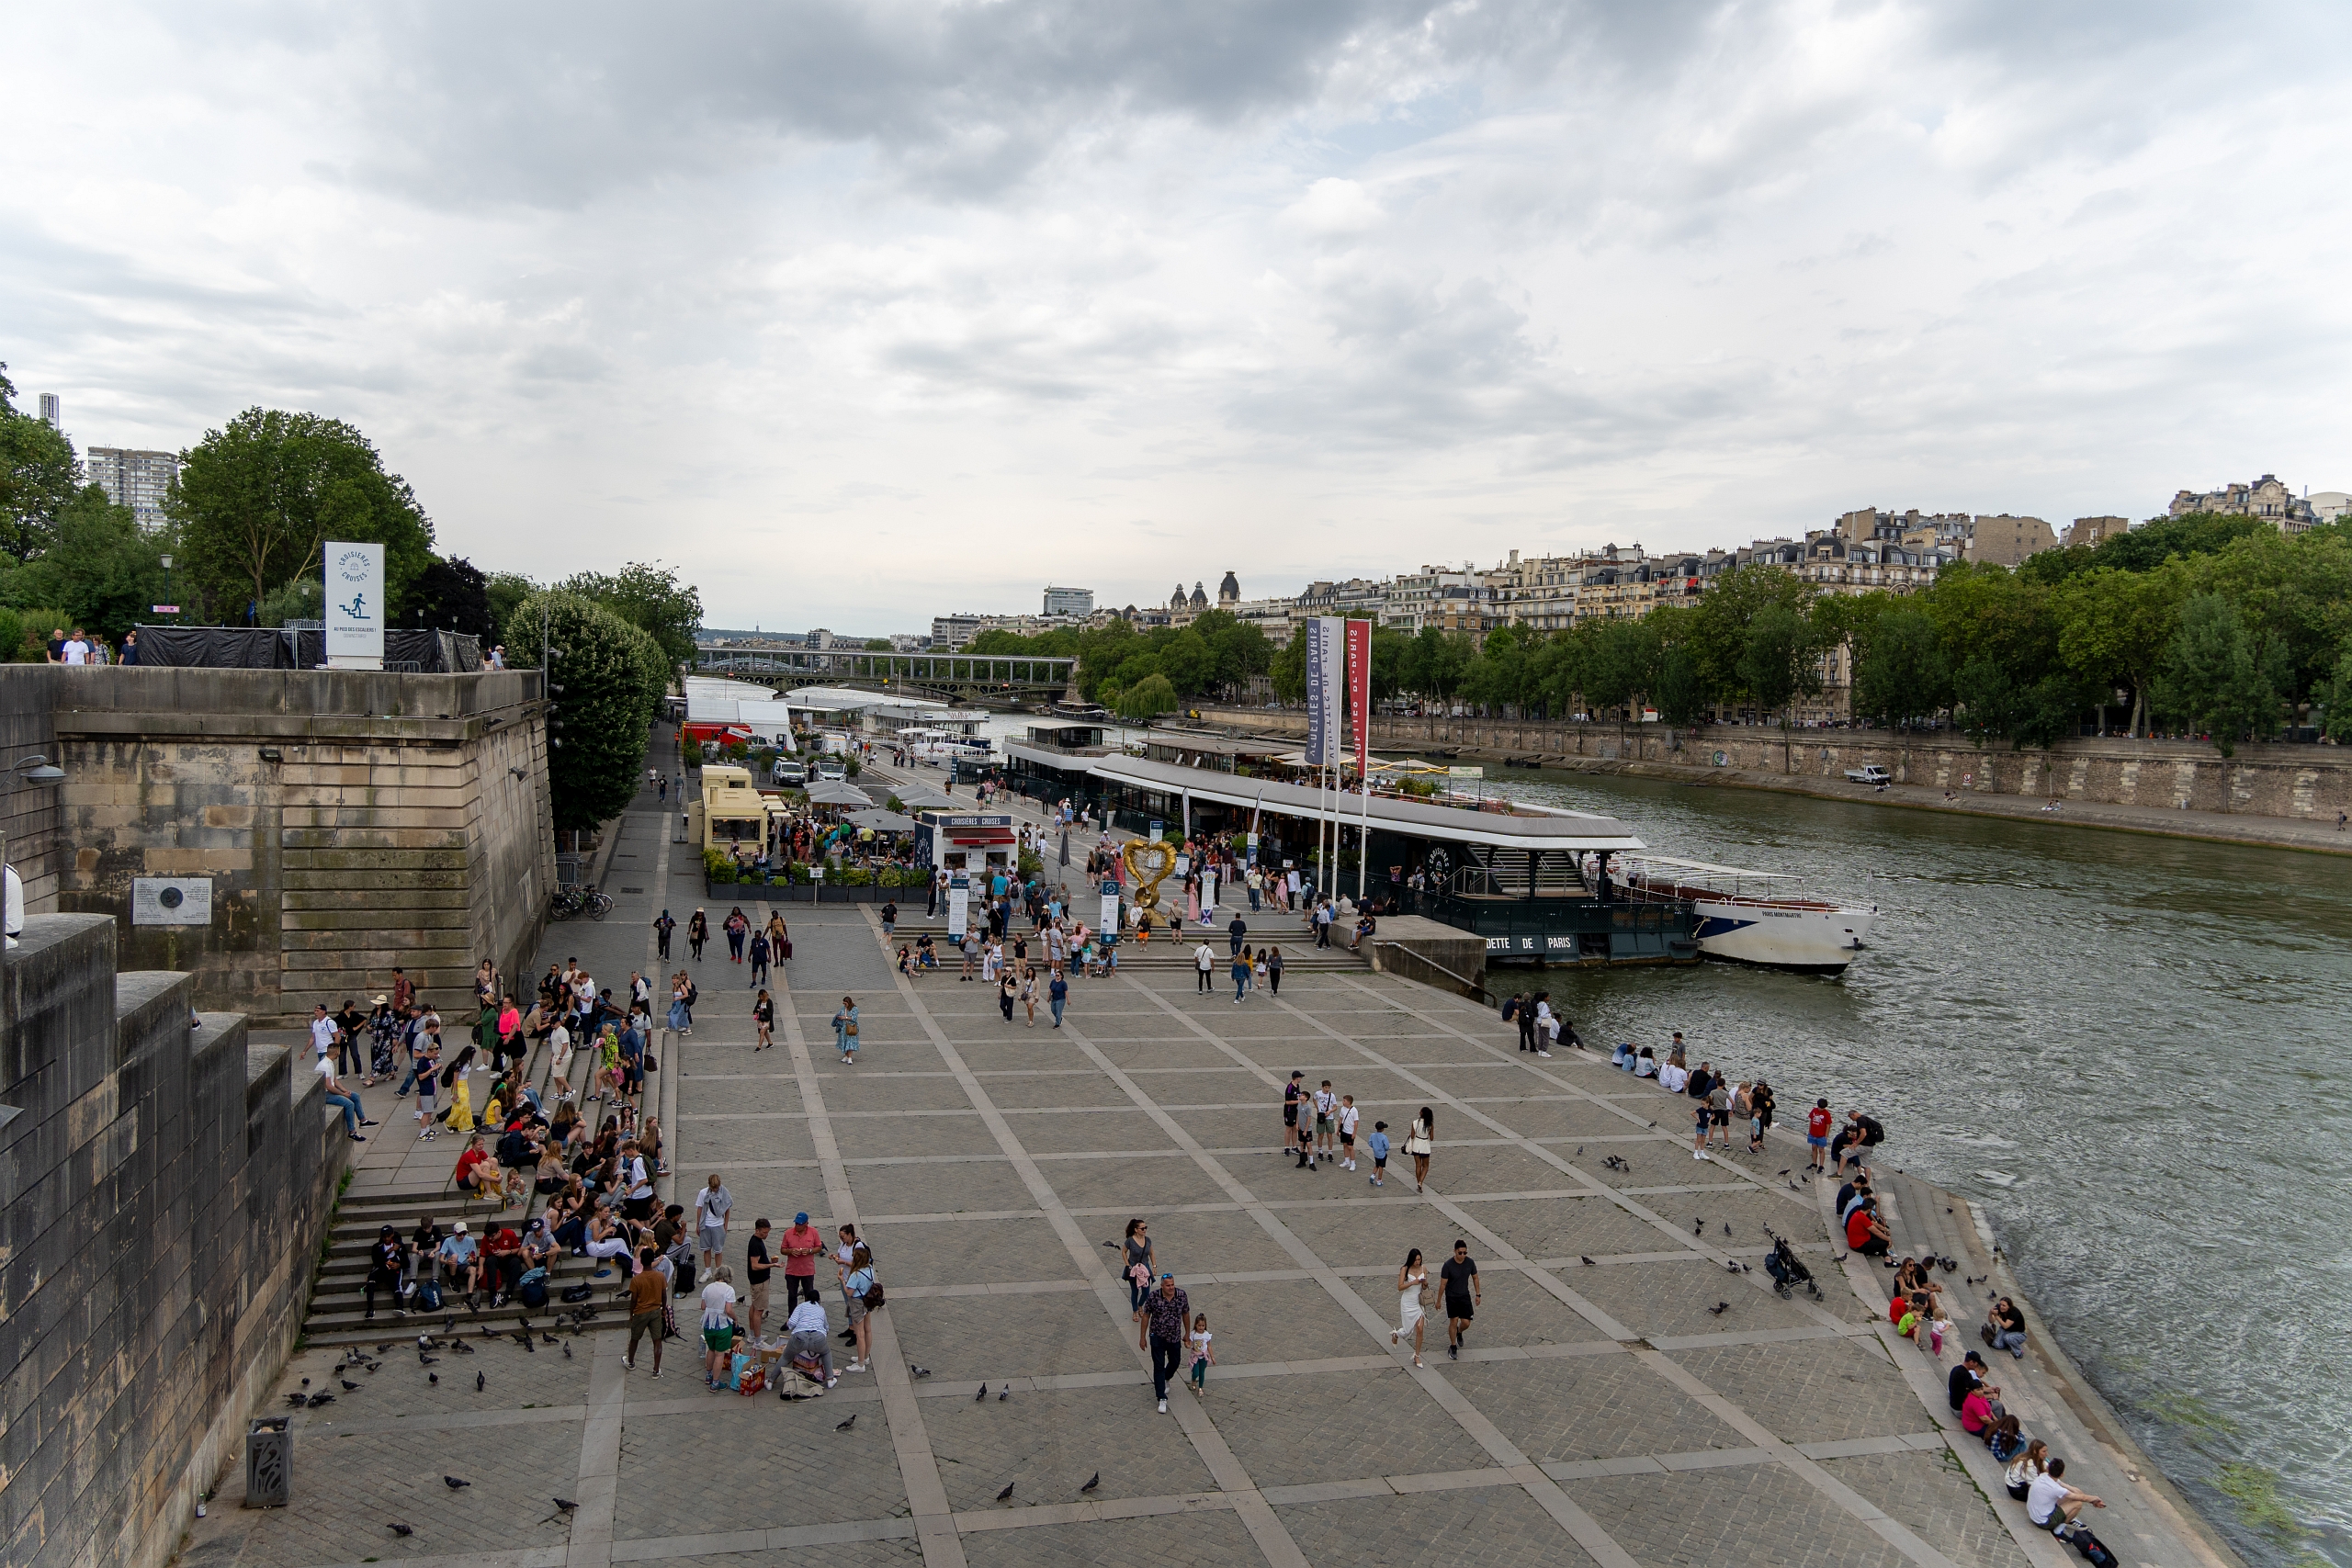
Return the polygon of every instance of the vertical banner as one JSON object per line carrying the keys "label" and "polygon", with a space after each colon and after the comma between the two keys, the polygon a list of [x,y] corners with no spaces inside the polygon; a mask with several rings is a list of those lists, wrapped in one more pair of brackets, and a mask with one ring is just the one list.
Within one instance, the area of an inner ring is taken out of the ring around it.
{"label": "vertical banner", "polygon": [[1105,879],[1101,885],[1098,925],[1099,934],[1105,938],[1115,939],[1121,932],[1120,908],[1121,896],[1117,881]]}
{"label": "vertical banner", "polygon": [[383,663],[386,618],[384,609],[385,547],[381,544],[328,542],[324,547],[324,653],[331,668],[381,670]]}
{"label": "vertical banner", "polygon": [[1354,750],[1360,782],[1368,778],[1368,747],[1370,707],[1371,622],[1351,619],[1344,622],[1346,660],[1347,700],[1353,726]]}
{"label": "vertical banner", "polygon": [[1302,628],[1305,638],[1305,673],[1308,731],[1305,757],[1308,766],[1320,767],[1328,762],[1332,740],[1327,730],[1327,664],[1323,654],[1327,620],[1319,616],[1307,619]]}
{"label": "vertical banner", "polygon": [[1324,765],[1336,767],[1342,761],[1346,747],[1341,724],[1344,676],[1344,621],[1336,617],[1317,617],[1323,630],[1321,647],[1323,705],[1323,728],[1326,739],[1326,750],[1322,760]]}
{"label": "vertical banner", "polygon": [[955,872],[950,878],[947,908],[947,933],[952,942],[960,944],[968,926],[970,886],[968,875],[963,872]]}

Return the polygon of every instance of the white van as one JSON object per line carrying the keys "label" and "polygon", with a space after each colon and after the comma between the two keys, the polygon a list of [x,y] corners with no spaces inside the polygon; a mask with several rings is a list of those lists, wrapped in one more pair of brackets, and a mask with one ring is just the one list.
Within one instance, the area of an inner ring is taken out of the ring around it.
{"label": "white van", "polygon": [[1876,765],[1868,765],[1860,768],[1845,770],[1844,776],[1850,781],[1881,788],[1892,783],[1891,773],[1885,768]]}
{"label": "white van", "polygon": [[779,786],[798,787],[805,784],[808,775],[806,764],[797,759],[788,758],[777,758],[772,766],[772,782]]}
{"label": "white van", "polygon": [[819,759],[815,765],[815,775],[819,780],[840,781],[847,779],[846,759],[837,755],[826,755]]}

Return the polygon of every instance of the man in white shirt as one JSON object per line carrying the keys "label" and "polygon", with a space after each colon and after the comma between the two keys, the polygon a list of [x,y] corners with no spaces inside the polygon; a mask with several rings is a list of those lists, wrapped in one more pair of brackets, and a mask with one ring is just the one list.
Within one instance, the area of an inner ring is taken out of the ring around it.
{"label": "man in white shirt", "polygon": [[336,1075],[335,1060],[331,1045],[328,1053],[317,1056],[314,1068],[325,1084],[325,1100],[328,1104],[339,1108],[344,1115],[347,1134],[352,1141],[367,1141],[357,1129],[363,1125],[375,1125],[375,1122],[364,1120],[360,1103],[356,1096],[345,1090]]}
{"label": "man in white shirt", "polygon": [[86,640],[84,629],[77,626],[62,649],[62,661],[68,665],[81,666],[89,664],[91,660],[91,644]]}
{"label": "man in white shirt", "polygon": [[702,1267],[707,1270],[714,1270],[724,1261],[729,1217],[731,1213],[732,1199],[718,1173],[711,1173],[706,1188],[697,1193],[695,1203],[698,1249],[702,1256]]}
{"label": "man in white shirt", "polygon": [[2030,1483],[2026,1501],[2030,1521],[2038,1528],[2056,1533],[2062,1527],[2072,1524],[2085,1505],[2104,1508],[2104,1500],[2069,1486],[2062,1479],[2066,1467],[2064,1459],[2052,1459],[2046,1471]]}
{"label": "man in white shirt", "polygon": [[811,1356],[819,1362],[824,1388],[835,1386],[839,1380],[833,1372],[829,1326],[826,1311],[821,1303],[813,1298],[802,1300],[788,1315],[786,1323],[788,1336],[786,1352],[787,1361]]}
{"label": "man in white shirt", "polygon": [[1669,1059],[1658,1071],[1657,1078],[1661,1088],[1671,1093],[1680,1094],[1686,1089],[1689,1078],[1688,1069],[1679,1062]]}
{"label": "man in white shirt", "polygon": [[340,1031],[322,1003],[314,1005],[314,1015],[309,1025],[314,1054],[331,1057],[336,1051]]}
{"label": "man in white shirt", "polygon": [[1196,974],[1196,993],[1208,993],[1212,988],[1212,974],[1215,964],[1215,957],[1211,948],[1204,942],[1196,947],[1193,956]]}

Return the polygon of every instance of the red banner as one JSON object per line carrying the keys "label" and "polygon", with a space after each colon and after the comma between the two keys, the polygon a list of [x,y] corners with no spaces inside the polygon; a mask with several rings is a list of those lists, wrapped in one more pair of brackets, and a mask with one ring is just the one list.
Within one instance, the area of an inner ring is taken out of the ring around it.
{"label": "red banner", "polygon": [[1369,621],[1350,620],[1345,623],[1346,671],[1348,703],[1354,729],[1355,753],[1360,781],[1368,776],[1368,762],[1371,671],[1370,643],[1372,625]]}

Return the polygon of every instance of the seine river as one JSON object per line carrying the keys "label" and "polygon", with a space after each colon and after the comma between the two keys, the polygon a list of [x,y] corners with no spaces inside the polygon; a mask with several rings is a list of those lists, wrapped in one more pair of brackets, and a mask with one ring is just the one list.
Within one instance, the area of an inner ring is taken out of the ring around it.
{"label": "seine river", "polygon": [[[1985,1211],[2031,1299],[2152,1453],[2220,1521],[2234,1511],[2207,1483],[2224,1459],[2266,1467],[2340,1562],[2352,1562],[2352,1450],[2342,1327],[2352,1320],[2352,1188],[2345,1164],[2352,1124],[2352,863],[2328,857],[1721,788],[1549,773],[1489,778],[1516,798],[1621,817],[1659,852],[1806,876],[1808,888],[1878,906],[1872,946],[1837,980],[1715,964],[1565,978],[1557,985],[1587,1040],[1663,1043],[1673,1028],[1718,1065],[1876,1111],[1888,1127],[1890,1162],[1968,1196]],[[2233,1540],[2256,1562],[2288,1557],[2233,1527]]]}

